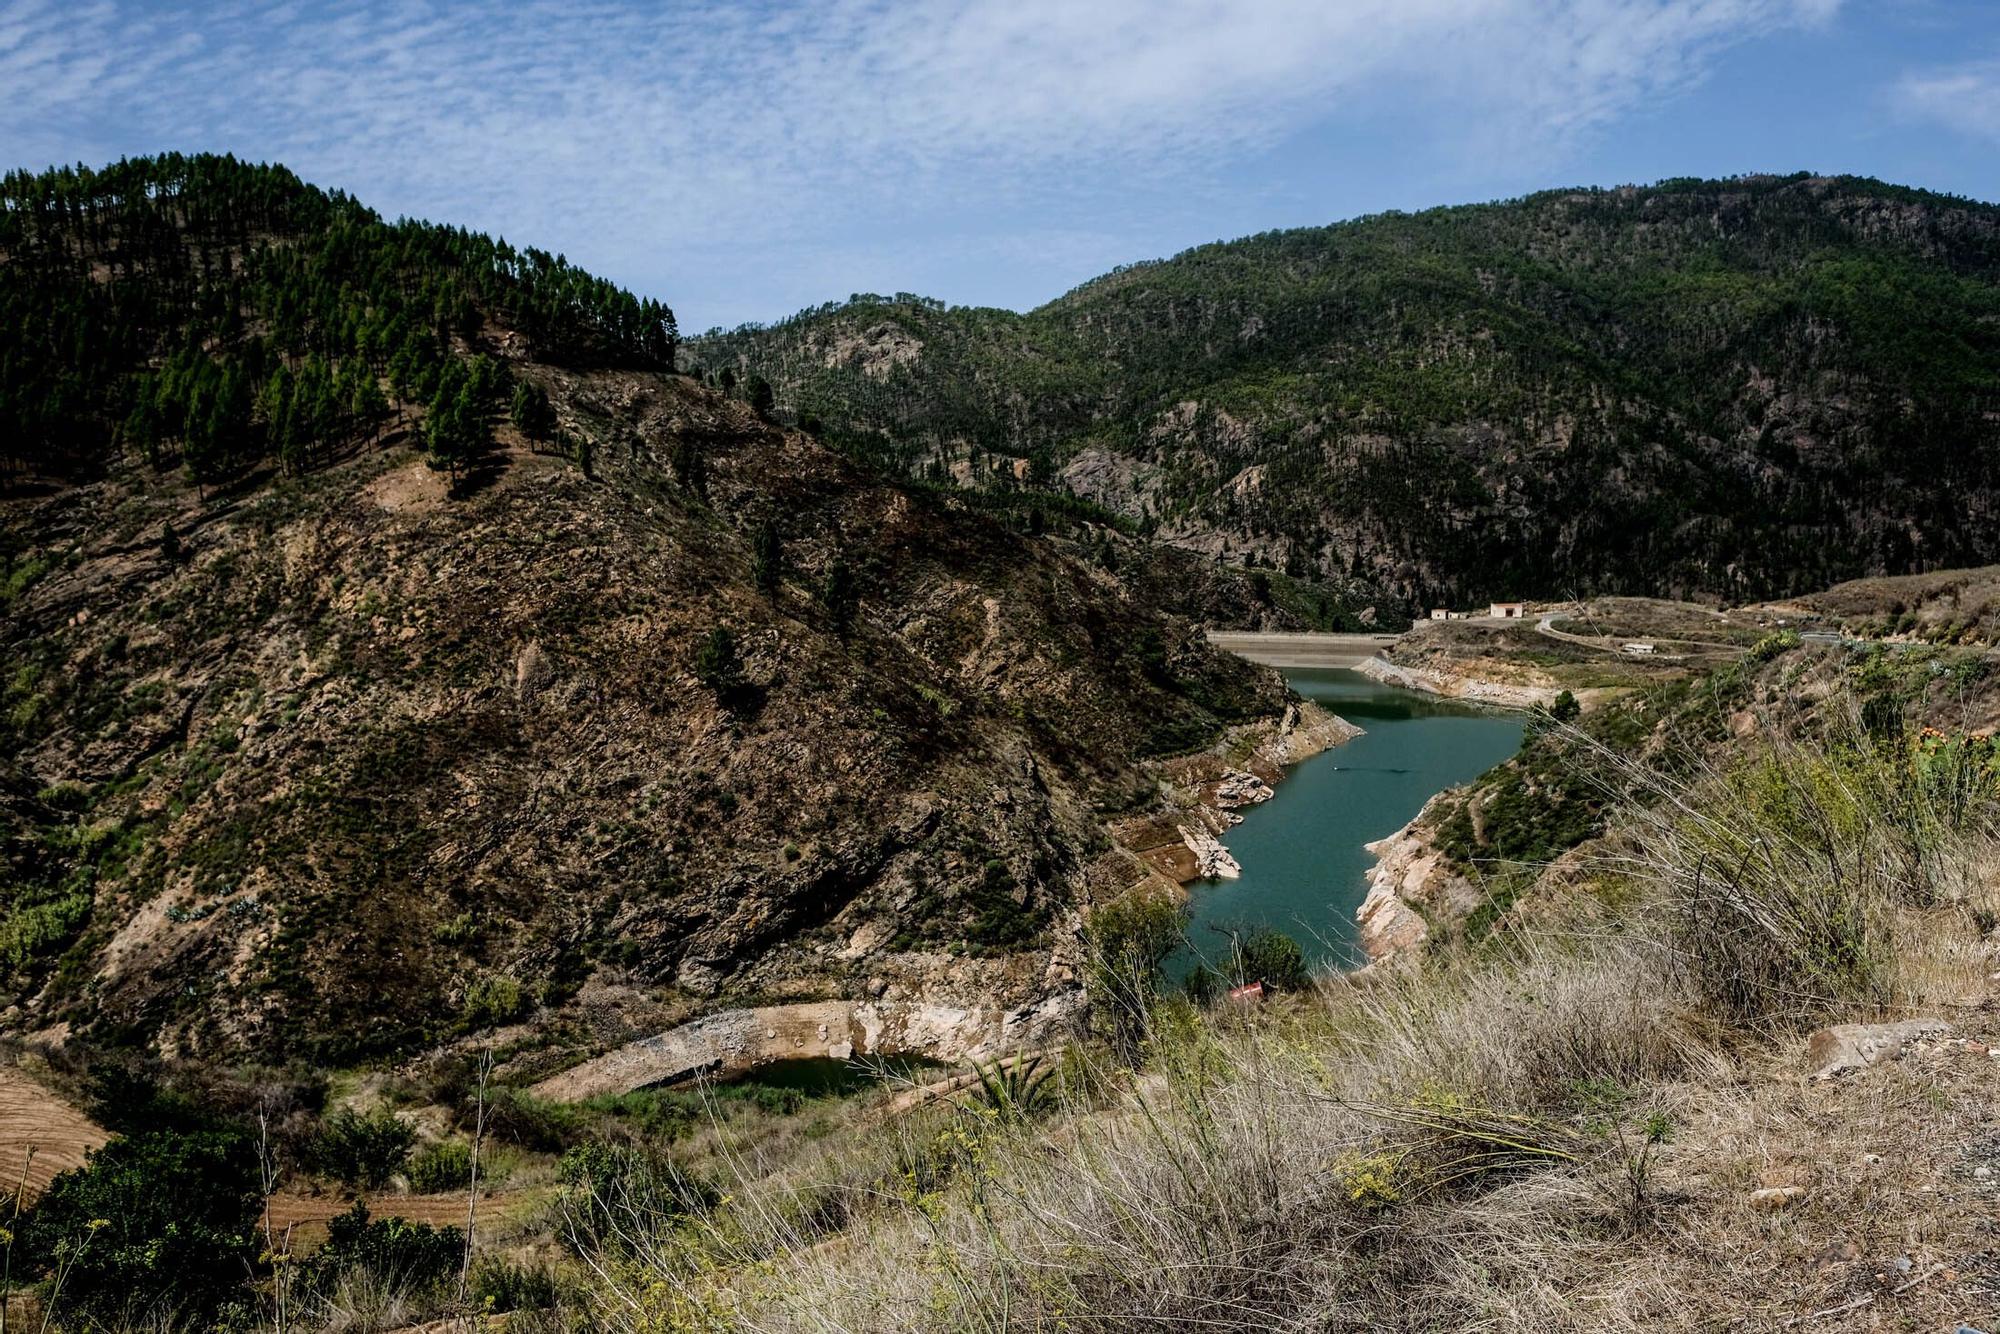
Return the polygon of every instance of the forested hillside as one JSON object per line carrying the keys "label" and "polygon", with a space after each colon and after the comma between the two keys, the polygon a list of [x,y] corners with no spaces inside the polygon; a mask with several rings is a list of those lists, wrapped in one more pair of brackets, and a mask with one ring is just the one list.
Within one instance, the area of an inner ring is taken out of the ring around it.
{"label": "forested hillside", "polygon": [[1075,994],[1074,927],[1104,836],[1100,804],[1124,807],[1156,790],[1147,765],[1283,710],[1279,679],[1211,651],[1193,628],[1132,602],[1107,572],[947,497],[891,484],[675,373],[673,316],[543,253],[424,223],[389,223],[280,169],[198,156],[7,178],[0,221],[0,315],[6,322],[0,495],[0,1033],[199,1057],[250,1052],[338,1060],[403,1052],[507,1026],[516,1055],[630,1038],[736,996],[933,998],[1005,1011]]}
{"label": "forested hillside", "polygon": [[1859,179],[1798,176],[1545,192],[1519,200],[1264,234],[1118,270],[1026,315],[872,295],[804,312],[776,326],[703,336],[688,351],[712,375],[769,382],[777,409],[852,450],[919,474],[987,487],[1066,490],[1122,512],[1162,541],[1296,573],[1355,578],[1419,605],[1499,596],[1613,592],[1752,598],[1822,587],[1843,578],[1984,563],[2000,551],[2000,208]]}
{"label": "forested hillside", "polygon": [[499,394],[503,378],[492,359],[456,357],[452,348],[476,335],[487,311],[507,322],[520,353],[594,364],[672,368],[677,337],[672,311],[570,267],[564,259],[457,229],[409,221],[390,224],[343,194],[310,189],[288,171],[223,157],[172,155],[121,162],[102,171],[68,169],[0,178],[0,320],[10,332],[0,362],[0,455],[11,470],[71,478],[89,476],[116,448],[138,453],[156,466],[179,463],[201,484],[270,458],[294,475],[358,432],[374,433],[390,410],[384,391],[433,409],[427,440],[441,460],[461,465],[481,447],[474,408]]}

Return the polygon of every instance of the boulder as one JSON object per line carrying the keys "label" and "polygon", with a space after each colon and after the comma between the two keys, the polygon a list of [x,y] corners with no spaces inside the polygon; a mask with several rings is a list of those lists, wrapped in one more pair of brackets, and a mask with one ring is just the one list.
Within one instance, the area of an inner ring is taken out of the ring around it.
{"label": "boulder", "polygon": [[517,654],[514,673],[514,692],[518,701],[527,702],[543,687],[553,679],[554,669],[538,641],[530,641]]}
{"label": "boulder", "polygon": [[1841,1024],[1815,1031],[1808,1040],[1808,1059],[1816,1079],[1830,1079],[1845,1073],[1870,1067],[1899,1056],[1909,1045],[1921,1039],[1950,1032],[1950,1025],[1939,1018],[1920,1018],[1884,1024]]}
{"label": "boulder", "polygon": [[1215,803],[1226,811],[1247,804],[1262,803],[1274,795],[1273,789],[1255,774],[1239,770],[1229,770],[1217,781],[1214,791]]}
{"label": "boulder", "polygon": [[1178,830],[1185,845],[1194,857],[1199,878],[1235,879],[1240,877],[1241,866],[1222,844],[1212,835],[1202,830],[1182,825]]}

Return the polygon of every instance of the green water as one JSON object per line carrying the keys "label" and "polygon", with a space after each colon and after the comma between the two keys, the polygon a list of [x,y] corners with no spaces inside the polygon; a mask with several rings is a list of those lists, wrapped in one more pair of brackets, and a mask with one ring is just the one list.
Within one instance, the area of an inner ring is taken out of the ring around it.
{"label": "green water", "polygon": [[1516,753],[1527,721],[1518,713],[1472,707],[1380,684],[1351,671],[1295,669],[1286,674],[1294,689],[1365,730],[1363,734],[1294,767],[1267,803],[1244,809],[1245,821],[1222,837],[1244,870],[1240,879],[1201,882],[1193,886],[1188,950],[1168,965],[1172,976],[1185,976],[1196,954],[1217,962],[1227,957],[1229,930],[1266,925],[1293,936],[1316,967],[1358,964],[1355,913],[1367,893],[1367,874],[1375,862],[1363,845],[1398,831],[1437,792],[1469,780]]}
{"label": "green water", "polygon": [[799,1093],[809,1097],[841,1097],[880,1083],[902,1079],[915,1080],[928,1072],[946,1068],[939,1063],[910,1055],[847,1060],[832,1058],[797,1058],[766,1063],[742,1078],[738,1083]]}

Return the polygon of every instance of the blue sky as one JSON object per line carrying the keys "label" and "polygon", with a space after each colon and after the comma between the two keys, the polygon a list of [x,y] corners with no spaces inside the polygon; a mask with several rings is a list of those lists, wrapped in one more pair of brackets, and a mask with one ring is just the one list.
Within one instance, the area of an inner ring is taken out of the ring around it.
{"label": "blue sky", "polygon": [[336,0],[179,5],[118,0],[0,0],[0,166],[39,166],[177,148],[279,160],[384,211],[456,222],[546,247],[676,307],[685,330],[771,318],[855,291],[916,291],[958,302],[1028,308],[1114,265],[1250,232],[1568,185],[1757,171],[1855,172],[1992,200],[2000,187],[2000,0],[810,0],[745,4],[624,0]]}

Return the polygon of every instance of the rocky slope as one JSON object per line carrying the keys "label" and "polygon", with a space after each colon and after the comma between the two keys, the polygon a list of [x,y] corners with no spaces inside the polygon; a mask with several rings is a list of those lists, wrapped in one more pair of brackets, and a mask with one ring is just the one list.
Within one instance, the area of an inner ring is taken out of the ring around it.
{"label": "rocky slope", "polygon": [[1512,201],[1261,235],[1118,270],[1026,315],[872,296],[808,311],[777,325],[703,337],[689,350],[704,367],[770,379],[780,408],[853,449],[965,485],[1064,491],[1123,514],[1161,542],[1210,555],[1363,584],[1405,611],[1501,596],[1559,598],[1608,592],[1743,599],[1799,592],[1856,576],[1973,564],[1999,556],[1992,519],[2000,482],[2000,207],[1858,179],[1799,175],[1547,192]]}
{"label": "rocky slope", "polygon": [[[9,875],[0,949],[10,1032],[206,1055],[385,1055],[505,1024],[529,1043],[626,1035],[729,1002],[837,997],[1031,1006],[1074,990],[1074,933],[1095,862],[1110,852],[1099,807],[1151,800],[1158,760],[1279,722],[1288,697],[1276,676],[1211,651],[1195,629],[1130,602],[1107,573],[944,497],[891,484],[694,382],[528,320],[504,282],[445,273],[465,298],[437,354],[546,397],[554,430],[491,425],[492,444],[458,466],[427,428],[444,409],[389,393],[388,420],[320,440],[307,460],[261,453],[263,391],[225,462],[194,478],[119,445],[95,417],[131,391],[110,380],[0,496],[5,561],[3,834]],[[259,348],[203,328],[145,329],[127,379],[197,332],[200,359],[240,358],[268,383],[294,361],[281,330]],[[247,338],[268,327],[256,289],[227,287]],[[0,292],[13,299],[33,280],[0,257]],[[309,250],[310,230],[252,242]],[[99,265],[86,280],[116,289],[125,270]],[[297,337],[339,342],[308,317]],[[362,351],[341,376],[377,375]],[[367,271],[367,249],[329,272]]]}

